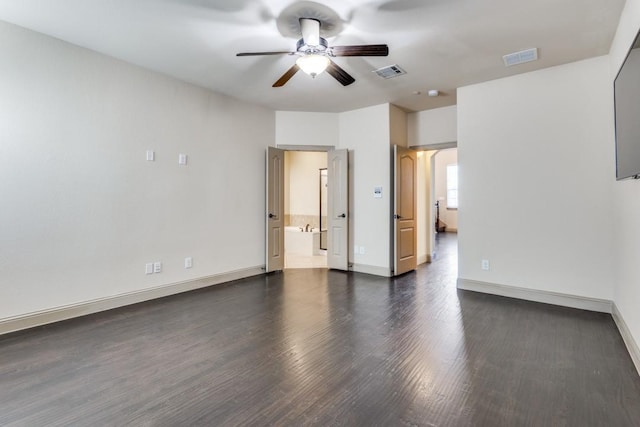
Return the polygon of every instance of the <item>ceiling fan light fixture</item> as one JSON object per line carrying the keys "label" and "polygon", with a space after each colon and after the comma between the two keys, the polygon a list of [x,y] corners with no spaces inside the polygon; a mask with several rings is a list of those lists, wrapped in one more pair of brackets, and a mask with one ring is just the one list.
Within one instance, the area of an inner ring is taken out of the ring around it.
{"label": "ceiling fan light fixture", "polygon": [[309,54],[300,57],[296,60],[296,64],[302,71],[311,76],[315,78],[315,77],[323,72],[329,66],[330,60],[327,56],[323,55],[315,54]]}

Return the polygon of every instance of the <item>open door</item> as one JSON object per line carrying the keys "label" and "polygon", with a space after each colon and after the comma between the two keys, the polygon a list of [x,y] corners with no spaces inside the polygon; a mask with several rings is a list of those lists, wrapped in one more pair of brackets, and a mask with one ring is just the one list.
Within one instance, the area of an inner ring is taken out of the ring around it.
{"label": "open door", "polygon": [[267,153],[266,172],[266,272],[276,271],[284,269],[284,151],[273,147],[268,147]]}
{"label": "open door", "polygon": [[328,151],[327,167],[328,181],[328,213],[327,218],[328,238],[327,265],[329,269],[348,270],[348,250],[349,246],[348,237],[348,150],[347,149]]}
{"label": "open door", "polygon": [[394,188],[395,192],[394,209],[394,275],[399,275],[417,268],[417,234],[416,230],[417,218],[417,195],[416,191],[417,175],[417,153],[410,149],[394,146]]}

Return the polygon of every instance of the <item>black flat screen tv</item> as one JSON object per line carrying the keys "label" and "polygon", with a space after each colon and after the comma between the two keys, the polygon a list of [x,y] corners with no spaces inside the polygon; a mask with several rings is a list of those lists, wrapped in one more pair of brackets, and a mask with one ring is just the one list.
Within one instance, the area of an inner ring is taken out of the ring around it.
{"label": "black flat screen tv", "polygon": [[639,32],[622,66],[614,82],[615,104],[616,159],[616,179],[621,180],[629,178],[640,179],[640,32]]}

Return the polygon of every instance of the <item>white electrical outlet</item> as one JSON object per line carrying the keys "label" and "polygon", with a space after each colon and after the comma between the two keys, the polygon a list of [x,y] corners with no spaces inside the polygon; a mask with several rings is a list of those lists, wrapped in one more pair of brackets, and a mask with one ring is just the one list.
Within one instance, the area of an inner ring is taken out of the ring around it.
{"label": "white electrical outlet", "polygon": [[145,274],[150,275],[148,274],[153,274],[154,267],[153,263],[146,263],[145,266]]}
{"label": "white electrical outlet", "polygon": [[162,269],[162,263],[158,261],[153,263],[153,272],[156,273],[161,273]]}
{"label": "white electrical outlet", "polygon": [[362,255],[366,254],[365,253],[365,248],[366,247],[362,246],[361,245],[359,253]]}
{"label": "white electrical outlet", "polygon": [[358,245],[354,245],[354,254],[359,254],[359,247]]}
{"label": "white electrical outlet", "polygon": [[146,153],[146,160],[149,161],[154,161],[155,159],[155,155],[154,151],[150,150],[147,150]]}
{"label": "white electrical outlet", "polygon": [[181,165],[186,165],[187,163],[187,155],[185,154],[179,154],[178,159],[178,163]]}
{"label": "white electrical outlet", "polygon": [[184,268],[187,269],[192,268],[193,264],[193,262],[192,257],[186,257],[184,260]]}
{"label": "white electrical outlet", "polygon": [[489,260],[482,260],[481,263],[481,269],[486,271],[490,270],[490,265]]}

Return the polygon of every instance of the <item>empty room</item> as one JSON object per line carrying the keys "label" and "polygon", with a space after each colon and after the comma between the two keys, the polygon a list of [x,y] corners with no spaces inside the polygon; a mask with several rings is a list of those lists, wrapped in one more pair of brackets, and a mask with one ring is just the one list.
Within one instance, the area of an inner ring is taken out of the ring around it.
{"label": "empty room", "polygon": [[485,1],[449,0],[141,0],[56,1],[6,0],[0,6],[0,426],[194,425],[639,426],[640,422],[640,96],[640,0]]}

